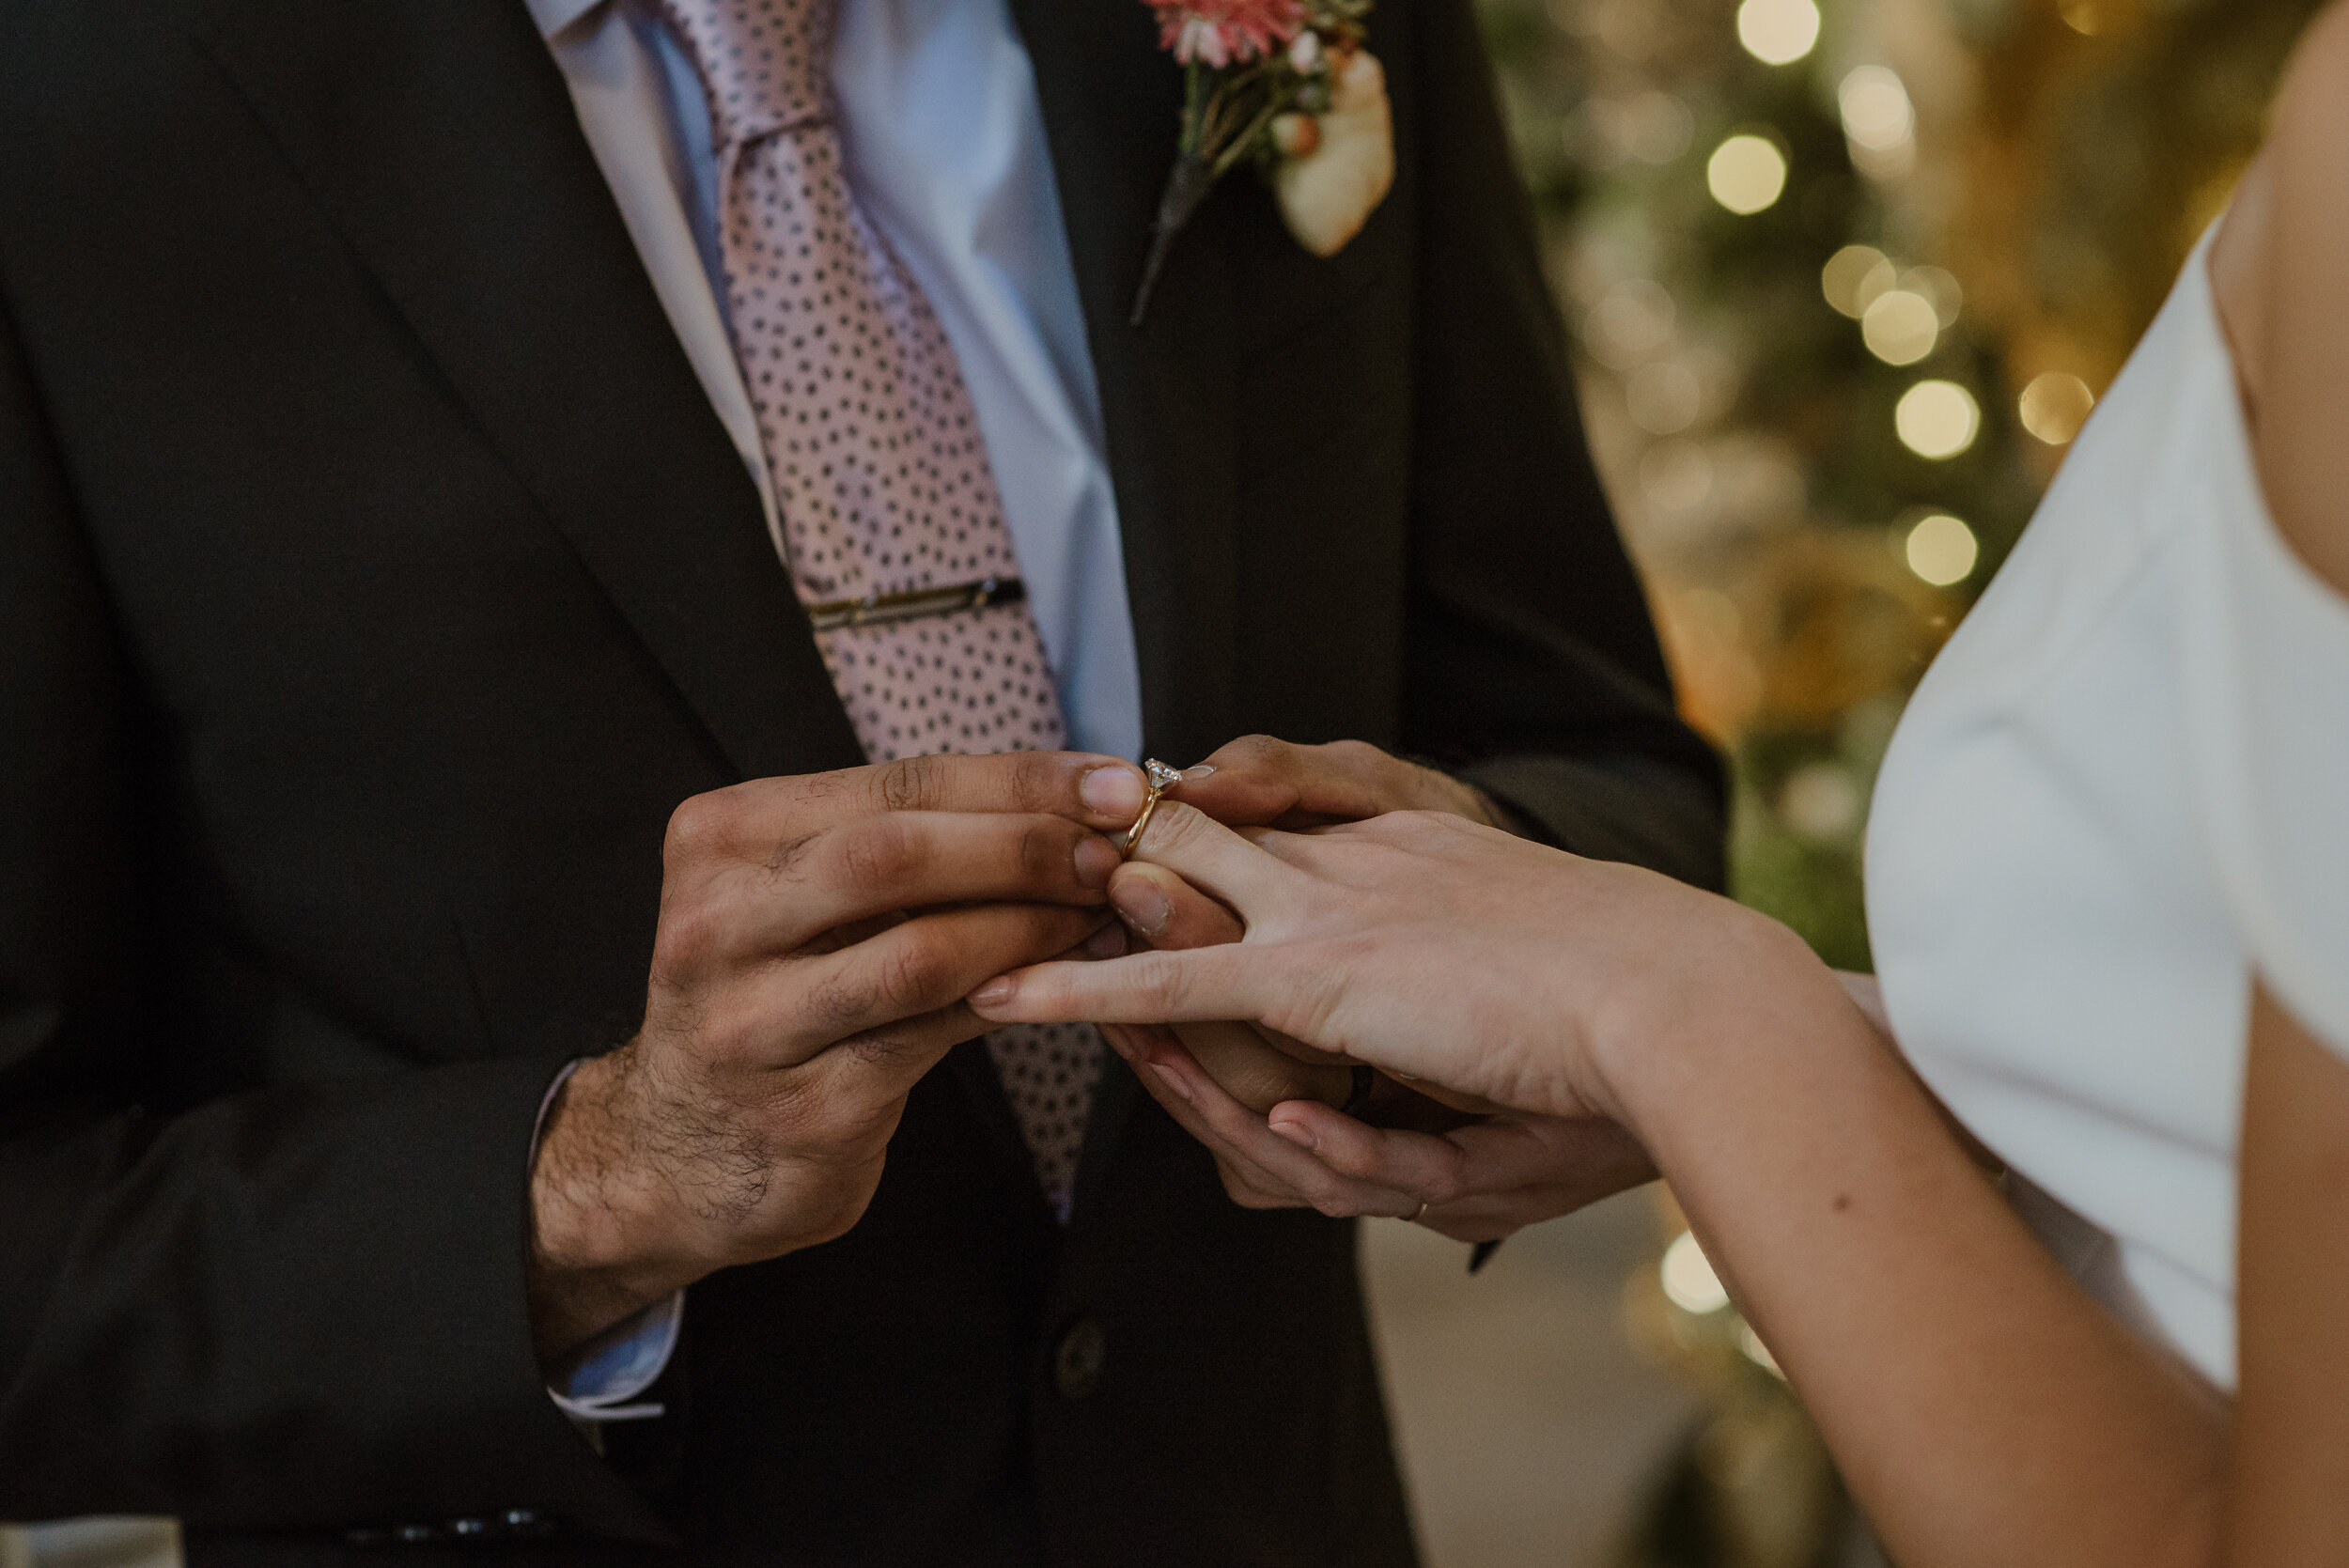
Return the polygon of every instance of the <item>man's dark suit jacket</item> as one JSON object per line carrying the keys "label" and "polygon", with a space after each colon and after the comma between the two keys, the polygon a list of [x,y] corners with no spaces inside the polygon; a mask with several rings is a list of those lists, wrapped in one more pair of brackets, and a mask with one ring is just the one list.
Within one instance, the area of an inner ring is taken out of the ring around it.
{"label": "man's dark suit jacket", "polygon": [[[549,1403],[524,1320],[525,1150],[556,1064],[627,1038],[641,1015],[667,815],[697,791],[861,761],[738,458],[674,337],[521,0],[6,0],[0,24],[0,1518],[122,1510],[182,1515],[197,1562],[604,1561],[682,1542],[689,1561],[1405,1564],[1413,1554],[1360,1304],[1350,1224],[1231,1204],[1206,1157],[1112,1064],[1065,1235],[1044,1207],[981,1046],[966,1045],[914,1093],[870,1213],[846,1238],[697,1286],[661,1421],[615,1429],[603,1460]],[[1656,640],[1589,462],[1535,244],[1465,0],[1382,0],[1370,23],[1394,101],[1398,178],[1366,229],[1330,262],[1300,251],[1253,179],[1233,178],[1178,241],[1144,325],[1126,321],[1175,132],[1179,81],[1138,0],[1013,0],[1035,66],[1104,407],[1153,753],[1188,763],[1241,732],[1367,739],[1454,766],[1567,847],[1717,880],[1721,811],[1712,758],[1674,720]],[[504,1545],[366,1545],[385,1533],[505,1532]]]}

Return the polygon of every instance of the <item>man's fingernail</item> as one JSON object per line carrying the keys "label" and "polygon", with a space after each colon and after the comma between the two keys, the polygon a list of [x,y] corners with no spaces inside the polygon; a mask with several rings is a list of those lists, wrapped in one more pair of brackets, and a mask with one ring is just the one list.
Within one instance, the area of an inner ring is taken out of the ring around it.
{"label": "man's fingernail", "polygon": [[1080,797],[1085,806],[1105,817],[1116,820],[1129,820],[1140,815],[1147,797],[1147,786],[1140,770],[1125,765],[1110,765],[1088,770],[1081,780]]}
{"label": "man's fingernail", "polygon": [[1112,921],[1100,928],[1084,943],[1084,952],[1090,956],[1097,959],[1115,958],[1126,954],[1128,940],[1125,929]]}
{"label": "man's fingernail", "polygon": [[1118,851],[1106,838],[1088,833],[1077,843],[1074,851],[1075,877],[1081,886],[1095,890],[1105,889],[1123,860]]}
{"label": "man's fingernail", "polygon": [[1319,1153],[1319,1139],[1305,1124],[1285,1120],[1268,1122],[1271,1130],[1290,1141],[1315,1153]]}
{"label": "man's fingernail", "polygon": [[1219,770],[1214,765],[1202,763],[1183,770],[1181,777],[1187,782],[1197,782],[1212,775]]}
{"label": "man's fingernail", "polygon": [[1147,879],[1137,876],[1112,891],[1112,901],[1118,913],[1143,936],[1155,936],[1164,927],[1171,914],[1171,907],[1164,893]]}
{"label": "man's fingernail", "polygon": [[1193,1095],[1190,1087],[1181,1076],[1170,1067],[1153,1062],[1150,1068],[1165,1085],[1186,1103],[1193,1103]]}
{"label": "man's fingernail", "polygon": [[987,982],[971,994],[968,1001],[974,1007],[985,1007],[1008,1001],[1017,992],[1017,984],[1010,976],[1000,976]]}

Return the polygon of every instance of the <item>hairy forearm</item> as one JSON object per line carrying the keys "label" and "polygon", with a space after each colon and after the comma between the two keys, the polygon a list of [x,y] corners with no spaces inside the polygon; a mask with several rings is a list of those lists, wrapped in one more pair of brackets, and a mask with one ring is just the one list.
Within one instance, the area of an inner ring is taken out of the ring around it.
{"label": "hairy forearm", "polygon": [[543,1366],[554,1367],[592,1338],[709,1272],[686,1248],[681,1226],[661,1223],[654,1210],[660,1196],[642,1176],[625,1105],[636,1064],[633,1046],[580,1064],[551,1109],[532,1174],[532,1230],[529,1261],[529,1301],[534,1340]]}
{"label": "hairy forearm", "polygon": [[1712,974],[1606,1057],[1623,1113],[1653,1153],[1738,1301],[1813,1413],[1859,1498],[1904,1568],[2208,1563],[2217,1551],[2225,1418],[2217,1397],[2109,1316],[2038,1245],[1942,1123],[1932,1099],[1823,968],[1783,929],[1741,914]]}

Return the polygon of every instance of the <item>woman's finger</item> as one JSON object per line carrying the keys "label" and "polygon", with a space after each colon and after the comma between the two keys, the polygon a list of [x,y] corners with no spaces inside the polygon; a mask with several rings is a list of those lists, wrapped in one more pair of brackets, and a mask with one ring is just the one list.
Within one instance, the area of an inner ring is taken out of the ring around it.
{"label": "woman's finger", "polygon": [[1233,944],[1176,953],[1145,952],[1097,962],[1050,962],[1005,972],[974,988],[967,1000],[977,1015],[992,1022],[1174,1023],[1255,1017],[1262,1010],[1261,998],[1278,995],[1284,984],[1282,966],[1267,951]]}

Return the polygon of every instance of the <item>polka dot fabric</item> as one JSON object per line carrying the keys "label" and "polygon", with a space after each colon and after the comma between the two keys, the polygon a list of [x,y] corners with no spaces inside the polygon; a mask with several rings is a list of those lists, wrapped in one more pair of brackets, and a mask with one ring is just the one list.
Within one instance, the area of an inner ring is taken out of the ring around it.
{"label": "polka dot fabric", "polygon": [[[774,484],[795,589],[805,603],[951,585],[1019,571],[982,440],[951,346],[917,284],[856,205],[846,179],[828,78],[835,0],[663,0],[662,11],[696,64],[708,101],[720,179],[722,256],[733,338]],[[874,761],[944,752],[977,753],[1063,746],[1066,731],[1042,644],[1028,606],[1018,602],[941,616],[817,632],[817,644],[865,753]],[[1089,1026],[1034,1026],[999,1031],[988,1040],[1046,1191],[1065,1217],[1103,1046]]]}

